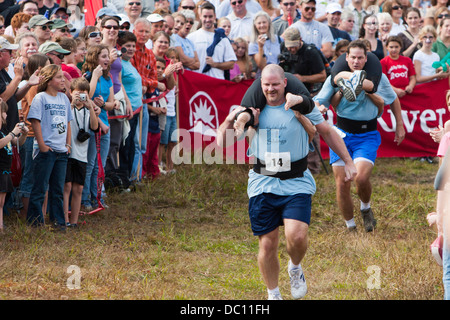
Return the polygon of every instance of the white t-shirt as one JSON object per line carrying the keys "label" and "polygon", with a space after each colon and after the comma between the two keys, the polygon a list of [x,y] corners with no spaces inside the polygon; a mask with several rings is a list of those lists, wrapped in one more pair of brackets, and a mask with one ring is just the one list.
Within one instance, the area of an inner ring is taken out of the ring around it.
{"label": "white t-shirt", "polygon": [[[200,63],[200,67],[196,72],[202,73],[204,66],[206,65],[207,49],[213,42],[214,38],[214,32],[207,31],[200,29],[190,34],[186,37],[193,43],[199,59]],[[228,38],[223,38],[216,46],[212,58],[215,62],[238,61],[235,54],[230,41]],[[208,71],[203,74],[220,79],[224,79],[224,71],[216,68],[212,68]]]}
{"label": "white t-shirt", "polygon": [[[90,131],[90,111],[84,107],[80,109],[72,108],[73,118],[70,123],[71,125],[71,146],[72,146],[69,158],[73,158],[79,161],[87,163],[87,158],[89,142],[89,139],[81,143],[77,138],[80,128],[85,130],[88,134]],[[92,135],[90,139],[96,139]]]}
{"label": "white t-shirt", "polygon": [[439,56],[436,52],[432,52],[429,55],[420,50],[417,50],[413,57],[413,62],[417,60],[421,62],[421,75],[424,76],[428,76],[436,74],[436,69],[432,67],[432,63],[436,61],[440,61],[440,57]]}
{"label": "white t-shirt", "polygon": [[305,22],[299,21],[295,22],[292,26],[297,28],[300,32],[301,37],[304,42],[308,44],[313,44],[320,50],[323,44],[329,42],[333,43],[334,39],[332,34],[328,26],[315,20],[310,21],[312,22]]}

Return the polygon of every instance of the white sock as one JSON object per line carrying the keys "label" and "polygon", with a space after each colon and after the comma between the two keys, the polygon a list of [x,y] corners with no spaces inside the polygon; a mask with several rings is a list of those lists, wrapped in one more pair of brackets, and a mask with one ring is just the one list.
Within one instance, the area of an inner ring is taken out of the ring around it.
{"label": "white sock", "polygon": [[267,289],[269,295],[271,294],[273,295],[280,294],[279,287],[277,287],[273,289]]}
{"label": "white sock", "polygon": [[356,225],[353,217],[352,219],[348,220],[345,221],[347,228],[356,227]]}
{"label": "white sock", "polygon": [[365,203],[361,201],[361,210],[364,210],[370,208],[370,202],[366,203]]}

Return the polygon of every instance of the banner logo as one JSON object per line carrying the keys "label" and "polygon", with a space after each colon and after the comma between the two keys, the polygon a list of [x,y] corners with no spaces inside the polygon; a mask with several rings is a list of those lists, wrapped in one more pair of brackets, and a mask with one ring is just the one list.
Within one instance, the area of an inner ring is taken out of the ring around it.
{"label": "banner logo", "polygon": [[189,131],[198,133],[209,136],[216,137],[216,131],[219,126],[219,120],[217,107],[212,99],[209,94],[203,91],[199,91],[193,96],[191,98],[189,102],[190,111],[189,120],[190,127]]}

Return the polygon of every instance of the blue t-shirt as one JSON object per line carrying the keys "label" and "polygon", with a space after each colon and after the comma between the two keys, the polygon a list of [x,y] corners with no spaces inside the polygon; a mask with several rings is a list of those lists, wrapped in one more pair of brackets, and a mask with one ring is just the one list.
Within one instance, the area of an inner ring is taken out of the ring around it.
{"label": "blue t-shirt", "polygon": [[142,79],[136,68],[132,65],[130,61],[122,60],[122,83],[125,89],[127,95],[130,101],[133,111],[136,111],[142,104],[143,97],[142,92]]}
{"label": "blue t-shirt", "polygon": [[64,153],[68,151],[66,146],[67,130],[67,125],[72,119],[71,105],[67,96],[63,93],[59,92],[56,96],[52,96],[44,92],[39,92],[34,98],[30,106],[30,109],[26,120],[35,119],[40,121],[42,136],[45,144],[55,151],[55,152]]}
{"label": "blue t-shirt", "polygon": [[[266,168],[271,154],[282,154],[283,159],[286,160],[286,154],[290,159],[290,163],[306,157],[309,151],[308,134],[295,116],[292,110],[285,111],[284,104],[279,106],[270,106],[266,105],[259,117],[259,126],[247,152],[248,156],[254,156],[266,163]],[[308,168],[304,173],[304,177],[282,180],[277,178],[256,173],[250,169],[247,191],[249,198],[264,193],[271,193],[284,196],[292,195],[301,193],[310,194],[314,194],[316,189],[315,182],[313,177]],[[319,124],[325,120],[319,110],[315,107],[312,112],[305,116],[315,125]]]}
{"label": "blue t-shirt", "polygon": [[[95,97],[102,96],[106,103],[108,99],[110,94],[110,88],[113,87],[113,83],[111,78],[110,77],[108,81],[103,75],[99,78],[93,97],[93,100]],[[109,125],[108,116],[108,115],[106,110],[102,108],[100,113],[99,118],[104,124]]]}

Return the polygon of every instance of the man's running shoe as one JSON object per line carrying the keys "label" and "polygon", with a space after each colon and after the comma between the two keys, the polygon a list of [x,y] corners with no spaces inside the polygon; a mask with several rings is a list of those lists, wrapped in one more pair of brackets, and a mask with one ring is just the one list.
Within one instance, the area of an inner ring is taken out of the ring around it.
{"label": "man's running shoe", "polygon": [[290,277],[291,289],[291,293],[293,298],[296,299],[300,299],[304,297],[306,295],[307,291],[307,287],[306,282],[301,266],[297,267],[299,268],[292,268],[288,269],[289,277]]}
{"label": "man's running shoe", "polygon": [[364,225],[366,232],[371,232],[373,231],[375,227],[377,222],[374,218],[373,212],[371,208],[369,208],[367,209],[361,210],[361,214],[363,219]]}

